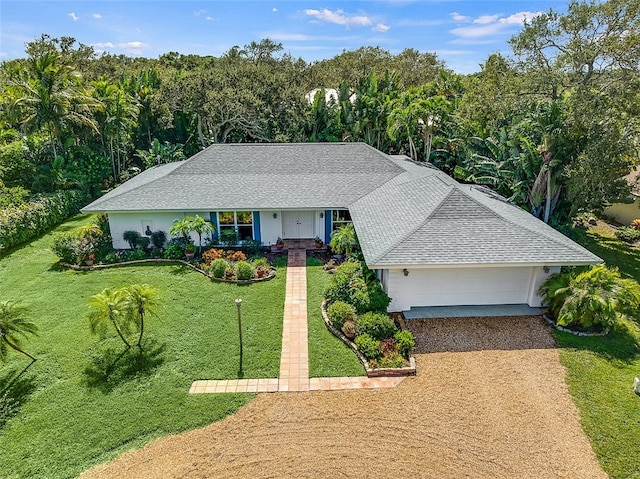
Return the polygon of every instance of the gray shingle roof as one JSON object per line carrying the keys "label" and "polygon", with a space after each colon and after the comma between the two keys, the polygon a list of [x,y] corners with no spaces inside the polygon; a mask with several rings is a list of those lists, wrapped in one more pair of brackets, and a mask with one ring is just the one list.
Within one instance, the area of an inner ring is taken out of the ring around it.
{"label": "gray shingle roof", "polygon": [[525,264],[581,264],[600,263],[601,259],[533,216],[495,194],[473,186],[459,184],[441,172],[424,167],[428,173],[416,178],[415,174],[403,175],[364,196],[349,207],[367,263],[370,267],[396,265]]}
{"label": "gray shingle roof", "polygon": [[91,212],[163,210],[192,211],[227,209],[333,208],[344,207],[383,183],[405,171],[381,152],[363,143],[310,143],[304,144],[215,144],[184,161],[153,168],[144,172],[85,207],[82,211]]}
{"label": "gray shingle roof", "polygon": [[530,264],[587,264],[601,262],[599,258],[523,210],[510,204],[496,194],[474,186],[462,185],[432,166],[416,163],[403,156],[389,156],[363,143],[309,143],[303,144],[215,144],[184,161],[160,166],[147,170],[82,209],[87,212],[164,211],[202,211],[258,209],[349,208],[366,260],[370,267],[400,265]]}

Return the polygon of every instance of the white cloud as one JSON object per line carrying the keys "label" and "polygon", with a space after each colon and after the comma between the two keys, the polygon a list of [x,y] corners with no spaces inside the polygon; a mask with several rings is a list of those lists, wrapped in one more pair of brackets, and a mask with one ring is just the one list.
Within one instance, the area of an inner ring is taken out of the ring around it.
{"label": "white cloud", "polygon": [[390,27],[387,25],[382,23],[378,23],[375,27],[372,28],[373,31],[385,33],[390,30]]}
{"label": "white cloud", "polygon": [[462,15],[457,12],[454,12],[450,14],[450,15],[453,20],[460,23],[467,22],[471,21],[471,18],[467,16]]}
{"label": "white cloud", "polygon": [[206,10],[200,9],[201,10],[194,11],[194,16],[198,17],[206,14],[207,13]]}
{"label": "white cloud", "polygon": [[478,41],[484,38],[487,43],[491,41],[490,38],[507,32],[511,33],[515,27],[521,26],[526,19],[531,19],[541,14],[543,12],[518,12],[509,16],[491,15],[483,15],[473,19],[472,25],[457,27],[448,32],[460,38],[449,43],[463,43],[467,40],[473,39],[474,41]]}
{"label": "white cloud", "polygon": [[106,42],[102,42],[91,44],[96,50],[99,53],[106,50],[112,50],[121,51],[127,54],[132,55],[142,55],[144,49],[148,49],[152,46],[146,43],[138,41],[133,41],[129,42],[118,43]]}
{"label": "white cloud", "polygon": [[95,43],[91,45],[94,47],[100,49],[114,48],[114,44],[111,42],[98,42],[100,43]]}
{"label": "white cloud", "polygon": [[73,12],[71,12],[67,15],[75,22],[80,18]]}
{"label": "white cloud", "polygon": [[347,26],[369,26],[373,23],[369,17],[362,15],[355,15],[349,16],[341,9],[333,11],[328,9],[317,10],[315,9],[306,9],[304,13],[309,16],[313,17],[319,21],[324,22]]}
{"label": "white cloud", "polygon": [[278,12],[278,9],[274,7],[272,10],[272,12]]}
{"label": "white cloud", "polygon": [[208,16],[204,19],[208,21],[213,21],[214,19],[213,17],[209,16]]}
{"label": "white cloud", "polygon": [[94,13],[93,15],[92,13],[92,17],[95,19],[102,19],[102,15],[98,13]]}
{"label": "white cloud", "polygon": [[488,24],[496,22],[500,17],[499,15],[483,15],[473,20],[474,25],[475,24]]}
{"label": "white cloud", "polygon": [[542,14],[544,12],[531,12],[525,11],[523,12],[519,12],[504,18],[501,18],[499,21],[504,24],[514,24],[519,25],[524,24],[524,20],[531,20],[536,17]]}

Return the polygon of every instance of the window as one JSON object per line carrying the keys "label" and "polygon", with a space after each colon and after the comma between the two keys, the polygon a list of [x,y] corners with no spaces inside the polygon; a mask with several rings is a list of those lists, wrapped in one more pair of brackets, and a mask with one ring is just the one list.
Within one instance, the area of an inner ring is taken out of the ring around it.
{"label": "window", "polygon": [[352,221],[350,214],[348,210],[332,210],[332,232],[340,227],[345,225],[351,223]]}
{"label": "window", "polygon": [[221,241],[226,242],[232,235],[237,234],[237,240],[243,240],[248,238],[253,239],[253,215],[251,211],[238,211],[236,212],[218,212],[218,216],[219,230],[218,234]]}

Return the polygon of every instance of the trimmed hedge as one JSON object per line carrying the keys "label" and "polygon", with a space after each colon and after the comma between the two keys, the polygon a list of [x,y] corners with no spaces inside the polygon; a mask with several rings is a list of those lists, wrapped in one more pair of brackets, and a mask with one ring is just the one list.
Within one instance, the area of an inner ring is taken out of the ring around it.
{"label": "trimmed hedge", "polygon": [[0,211],[0,250],[10,248],[38,237],[50,229],[78,212],[80,207],[88,200],[85,193],[75,190],[68,191],[59,191],[51,195],[40,197],[22,205],[6,208]]}

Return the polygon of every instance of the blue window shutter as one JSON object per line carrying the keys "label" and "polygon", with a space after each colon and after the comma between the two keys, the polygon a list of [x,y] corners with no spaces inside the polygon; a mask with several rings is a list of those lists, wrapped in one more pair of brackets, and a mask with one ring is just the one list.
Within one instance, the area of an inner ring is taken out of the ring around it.
{"label": "blue window shutter", "polygon": [[261,241],[261,237],[260,218],[260,212],[258,211],[253,211],[253,215],[254,235],[254,240],[259,241]]}
{"label": "blue window shutter", "polygon": [[217,212],[210,212],[210,221],[214,227],[216,229],[215,230],[212,234],[212,238],[219,238],[219,228]]}
{"label": "blue window shutter", "polygon": [[324,214],[325,218],[325,244],[329,243],[331,238],[330,237],[332,222],[332,210],[325,210]]}

